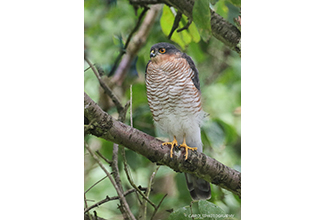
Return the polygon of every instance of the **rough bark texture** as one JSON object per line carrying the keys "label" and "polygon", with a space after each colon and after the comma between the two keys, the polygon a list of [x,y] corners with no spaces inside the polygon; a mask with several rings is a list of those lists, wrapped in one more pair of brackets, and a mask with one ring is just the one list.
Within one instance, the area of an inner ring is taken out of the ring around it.
{"label": "rough bark texture", "polygon": [[92,127],[87,127],[87,133],[91,134],[124,146],[142,155],[155,163],[168,166],[177,172],[184,172],[193,174],[212,183],[230,191],[240,196],[241,192],[241,173],[221,163],[214,159],[209,157],[202,153],[189,151],[188,159],[185,160],[184,152],[176,148],[172,159],[170,156],[170,148],[167,146],[162,146],[162,141],[116,120],[106,113],[85,93],[84,96],[84,115],[91,123]]}
{"label": "rough bark texture", "polygon": [[[221,16],[216,13],[212,10],[210,10],[211,14],[211,27],[212,35],[216,38],[221,41],[226,45],[230,47],[231,49],[236,51],[237,53],[241,54],[241,48],[240,44],[241,40],[241,33],[238,28],[227,21]],[[142,6],[150,4],[159,4],[159,3],[174,7],[185,15],[192,20],[192,12],[195,0],[130,0],[129,2],[133,5],[137,6],[140,5]]]}

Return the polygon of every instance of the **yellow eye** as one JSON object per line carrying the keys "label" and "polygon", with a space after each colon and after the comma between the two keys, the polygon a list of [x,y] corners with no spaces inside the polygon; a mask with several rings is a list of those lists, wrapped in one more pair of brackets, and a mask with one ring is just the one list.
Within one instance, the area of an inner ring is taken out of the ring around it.
{"label": "yellow eye", "polygon": [[160,47],[159,52],[163,54],[164,53],[167,51],[163,48],[161,48]]}

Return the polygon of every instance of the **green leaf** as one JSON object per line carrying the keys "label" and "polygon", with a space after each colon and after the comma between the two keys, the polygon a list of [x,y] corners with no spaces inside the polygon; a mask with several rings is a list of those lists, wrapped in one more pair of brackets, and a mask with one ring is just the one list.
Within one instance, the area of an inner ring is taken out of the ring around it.
{"label": "green leaf", "polygon": [[[200,41],[200,35],[194,23],[192,23],[187,30],[184,30],[180,32],[178,32],[175,30],[171,38],[172,42],[173,41],[182,47],[183,50],[186,46],[193,41],[197,43],[198,42]],[[172,11],[168,6],[164,5],[163,10],[162,17],[161,15],[160,23],[163,33],[167,36],[169,35],[173,25],[175,18],[175,16]],[[180,28],[184,27],[187,23],[187,19],[185,15],[182,15],[182,16],[181,20],[179,24],[179,28]]]}
{"label": "green leaf", "polygon": [[228,7],[226,6],[226,2],[225,0],[221,0],[217,2],[214,7],[217,14],[218,14],[224,18],[227,19],[228,15],[228,11],[229,11]]}
{"label": "green leaf", "polygon": [[174,16],[172,12],[168,6],[166,5],[164,5],[163,10],[162,17],[161,15],[160,24],[163,32],[167,37],[169,33],[171,27],[170,26],[173,22]]}
{"label": "green leaf", "polygon": [[198,43],[199,42],[201,38],[196,26],[194,22],[192,22],[188,29],[189,34],[191,35],[192,39],[195,43]]}
{"label": "green leaf", "polygon": [[176,210],[172,212],[168,218],[168,220],[187,220],[191,219],[189,218],[191,214],[191,211],[189,206],[185,206],[187,207],[183,207]]}
{"label": "green leaf", "polygon": [[[171,30],[173,22],[175,17],[171,10],[168,6],[164,5],[163,10],[162,17],[161,15],[160,23],[163,33],[167,36],[168,36]],[[181,38],[179,34],[175,33],[174,33],[171,38],[172,42],[173,41],[182,47],[182,49],[185,49],[185,43]]]}
{"label": "green leaf", "polygon": [[211,17],[210,15],[209,0],[202,0],[198,1],[195,1],[192,14],[193,16],[193,20],[202,38],[205,42],[210,38],[211,32],[211,26],[210,21]]}
{"label": "green leaf", "polygon": [[241,0],[229,0],[232,4],[238,7],[241,7]]}
{"label": "green leaf", "polygon": [[172,212],[168,218],[168,220],[185,220],[194,219],[215,220],[229,220],[233,219],[233,215],[226,214],[225,211],[216,205],[212,203],[205,200],[201,200],[197,202],[197,207],[195,203],[194,203],[192,207],[192,211],[191,213],[191,208],[188,206],[183,207],[176,210]]}
{"label": "green leaf", "polygon": [[203,217],[203,219],[216,220],[225,220],[228,216],[225,212],[224,210],[212,203],[205,200],[200,200],[198,203],[198,208],[200,213],[200,217]]}
{"label": "green leaf", "polygon": [[228,2],[226,2],[226,6],[228,7],[229,11],[228,10],[228,15],[227,19],[230,23],[235,24],[234,22],[234,18],[237,18],[240,14],[240,9],[232,4]]}
{"label": "green leaf", "polygon": [[[234,2],[227,0],[219,0],[214,6],[214,8],[217,14],[218,14],[224,18],[229,22],[233,24],[235,24],[234,23],[233,19],[238,17],[238,16],[240,13],[240,8],[236,6],[237,5],[232,3]],[[239,4],[240,6],[240,2],[239,0]]]}

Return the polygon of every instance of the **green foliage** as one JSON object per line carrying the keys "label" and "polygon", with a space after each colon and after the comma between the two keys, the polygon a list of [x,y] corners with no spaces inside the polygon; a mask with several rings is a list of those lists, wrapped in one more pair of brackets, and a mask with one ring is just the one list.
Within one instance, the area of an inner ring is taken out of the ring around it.
{"label": "green foliage", "polygon": [[[194,21],[187,30],[174,33],[171,40],[167,39],[175,18],[175,11],[165,5],[161,14],[156,20],[144,47],[139,51],[136,66],[139,77],[132,82],[132,118],[134,127],[152,136],[161,137],[156,131],[147,101],[144,74],[145,68],[149,59],[150,47],[154,44],[160,42],[168,42],[172,43],[191,56],[199,72],[203,109],[210,115],[206,119],[201,130],[204,153],[237,170],[241,170],[240,147],[241,132],[240,115],[233,113],[241,104],[241,65],[240,58],[237,53],[231,51],[213,37],[209,37],[210,19],[206,16],[209,12],[209,1],[196,1],[195,10],[197,10]],[[124,44],[135,25],[140,14],[143,9],[139,8],[136,15],[133,8],[127,0],[121,0],[113,4],[106,4],[105,1],[85,0],[85,44],[87,56],[92,63],[107,65],[108,69],[112,67],[121,47],[121,42]],[[191,213],[190,206],[192,200],[186,187],[184,173],[176,173],[167,167],[161,166],[157,173],[152,186],[153,190],[149,198],[157,205],[163,196],[168,193],[154,219],[189,219],[190,214],[206,214],[207,219],[213,219],[217,214],[221,215],[216,219],[240,219],[240,199],[229,192],[211,184],[212,194],[210,201],[202,201],[193,203]],[[126,156],[133,180],[137,186],[147,187],[150,177],[156,166],[146,158],[126,148]],[[107,177],[87,192],[88,206],[92,205],[108,196],[112,197],[118,195]],[[85,191],[106,175],[85,151]],[[96,103],[100,99],[99,84],[91,69],[84,72],[84,90]],[[101,205],[94,209],[100,217],[107,219],[118,219],[122,217],[118,208],[119,200],[114,200]],[[88,135],[84,141],[93,149],[97,150],[111,161],[113,143]],[[235,16],[231,13],[239,10],[232,1],[219,0],[211,7],[229,21]],[[129,84],[121,85],[118,95],[123,105],[131,98]],[[139,201],[136,195],[132,193],[126,197],[133,213],[136,217],[139,212]],[[125,190],[132,188],[129,183],[123,169],[123,163],[119,154],[119,165],[121,181]],[[107,110],[113,117],[117,118],[116,110],[113,106]],[[178,28],[184,27],[188,19],[183,15]],[[154,209],[148,204],[147,219],[150,219]],[[129,112],[125,123],[130,125],[130,114]],[[111,172],[111,167],[105,163],[107,170]],[[171,215],[166,210],[174,210]],[[228,216],[220,214],[234,215],[234,217]],[[215,215],[207,216],[208,212]],[[194,219],[199,219],[197,215]]]}
{"label": "green foliage", "polygon": [[[180,45],[185,50],[185,46],[192,42],[196,43],[200,41],[200,36],[194,23],[192,23],[187,30],[184,30],[180,32],[175,31],[170,39]],[[164,5],[163,10],[162,16],[160,20],[160,24],[163,32],[166,36],[168,36],[171,30],[173,22],[175,18],[175,16],[170,7]],[[179,28],[181,28],[185,26],[187,22],[186,23],[186,18],[183,14],[181,20],[179,24]]]}
{"label": "green foliage", "polygon": [[183,207],[176,210],[169,216],[168,220],[184,220],[189,218],[187,217],[191,215],[191,211],[189,206],[185,207]]}
{"label": "green foliage", "polygon": [[219,207],[212,203],[207,201],[202,200],[198,202],[198,208],[200,213],[202,217],[206,217],[205,219],[213,220],[218,219],[222,220],[225,219],[225,214],[226,214],[224,210],[223,210]]}
{"label": "green foliage", "polygon": [[230,2],[235,6],[239,7],[240,9],[241,5],[241,0],[229,0],[229,2]]}
{"label": "green foliage", "polygon": [[214,6],[214,8],[216,12],[217,13],[223,17],[228,21],[233,24],[234,24],[234,18],[237,18],[240,13],[240,0],[219,0]]}
{"label": "green foliage", "polygon": [[193,20],[196,25],[201,36],[204,41],[207,41],[209,38],[211,34],[211,27],[210,20],[211,14],[210,16],[209,0],[201,0],[199,1],[195,1],[195,2],[192,13],[193,17]]}
{"label": "green foliage", "polygon": [[182,207],[176,210],[169,216],[168,220],[182,220],[195,219],[216,220],[229,220],[234,219],[232,214],[226,214],[224,210],[212,203],[208,201],[203,200],[199,200],[196,205],[195,202],[192,207],[188,206]]}
{"label": "green foliage", "polygon": [[214,5],[218,2],[222,1],[226,1],[226,2],[230,3],[239,8],[241,7],[241,0],[210,0],[210,2],[213,6]]}

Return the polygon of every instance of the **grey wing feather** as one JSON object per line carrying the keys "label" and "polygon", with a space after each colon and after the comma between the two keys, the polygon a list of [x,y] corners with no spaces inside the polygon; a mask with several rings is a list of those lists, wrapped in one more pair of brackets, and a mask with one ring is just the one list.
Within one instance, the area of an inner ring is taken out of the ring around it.
{"label": "grey wing feather", "polygon": [[200,91],[200,84],[199,80],[198,71],[191,57],[184,53],[183,53],[182,57],[186,59],[189,64],[191,68],[194,72],[194,78],[193,76],[192,80],[196,88]]}

